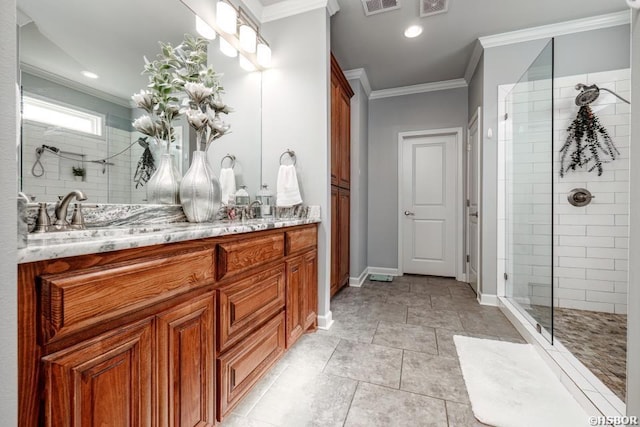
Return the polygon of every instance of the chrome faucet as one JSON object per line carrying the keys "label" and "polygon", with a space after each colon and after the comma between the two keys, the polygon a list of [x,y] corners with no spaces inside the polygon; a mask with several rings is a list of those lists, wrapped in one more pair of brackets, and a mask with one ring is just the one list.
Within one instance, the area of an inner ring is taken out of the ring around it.
{"label": "chrome faucet", "polygon": [[68,207],[71,201],[75,198],[79,201],[83,201],[87,199],[85,193],[80,190],[74,190],[67,194],[56,206],[55,211],[55,215],[56,219],[53,225],[52,224],[52,228],[58,231],[68,230],[74,228],[78,228],[71,225],[67,220],[68,211]]}
{"label": "chrome faucet", "polygon": [[262,206],[262,202],[259,200],[255,200],[248,205],[243,207],[241,212],[240,213],[240,219],[252,219],[256,218],[256,215],[254,210],[256,205],[261,206]]}

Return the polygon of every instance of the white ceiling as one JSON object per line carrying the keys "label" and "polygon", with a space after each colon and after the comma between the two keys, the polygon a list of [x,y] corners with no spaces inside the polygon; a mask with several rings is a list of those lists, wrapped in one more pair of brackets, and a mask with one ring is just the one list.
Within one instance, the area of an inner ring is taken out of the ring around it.
{"label": "white ceiling", "polygon": [[[477,38],[484,36],[625,10],[627,6],[623,0],[450,0],[448,13],[423,18],[419,18],[419,0],[402,0],[400,9],[366,17],[361,0],[339,0],[340,11],[331,18],[331,47],[343,70],[365,68],[373,90],[377,90],[463,78]],[[403,34],[405,28],[413,24],[421,24],[424,28],[422,35],[414,39],[406,39]]]}

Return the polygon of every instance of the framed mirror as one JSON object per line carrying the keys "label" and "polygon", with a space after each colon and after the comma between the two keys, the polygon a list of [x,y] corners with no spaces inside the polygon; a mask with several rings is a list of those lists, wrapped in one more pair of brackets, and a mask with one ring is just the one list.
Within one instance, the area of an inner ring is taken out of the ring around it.
{"label": "framed mirror", "polygon": [[[196,35],[195,16],[180,0],[147,0],[139,1],[115,0],[100,3],[69,0],[46,2],[35,0],[18,0],[20,73],[23,102],[20,160],[21,190],[41,201],[56,201],[57,197],[77,188],[89,195],[88,203],[146,203],[146,186],[134,178],[144,147],[137,142],[143,135],[133,130],[132,121],[143,113],[132,104],[130,96],[147,86],[147,76],[141,74],[145,56],[151,60],[160,52],[159,40],[175,46],[181,43],[185,33]],[[246,185],[252,195],[260,188],[261,170],[261,73],[244,71],[239,65],[237,58],[229,58],[220,52],[217,39],[210,43],[208,61],[222,76],[225,103],[235,110],[223,119],[230,125],[232,132],[213,142],[208,152],[208,158],[215,172],[219,174],[223,157],[229,154],[235,157],[236,185]],[[195,150],[195,134],[182,117],[175,123],[176,140],[172,148],[178,169],[184,174],[189,165],[191,153]]]}

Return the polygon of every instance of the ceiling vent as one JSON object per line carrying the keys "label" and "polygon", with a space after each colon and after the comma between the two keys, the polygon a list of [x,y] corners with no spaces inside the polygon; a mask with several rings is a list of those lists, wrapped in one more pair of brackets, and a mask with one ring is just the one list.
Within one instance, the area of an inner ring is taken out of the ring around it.
{"label": "ceiling vent", "polygon": [[420,16],[425,17],[447,12],[448,10],[448,6],[449,0],[420,0]]}
{"label": "ceiling vent", "polygon": [[400,8],[400,0],[362,0],[363,5],[365,12],[367,16],[393,10]]}

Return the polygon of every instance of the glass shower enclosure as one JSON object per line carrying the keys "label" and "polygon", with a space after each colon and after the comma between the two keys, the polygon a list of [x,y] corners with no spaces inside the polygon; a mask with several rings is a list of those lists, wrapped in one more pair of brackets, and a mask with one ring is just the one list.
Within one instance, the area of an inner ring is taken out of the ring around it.
{"label": "glass shower enclosure", "polygon": [[546,339],[552,342],[553,334],[554,287],[553,282],[553,179],[552,167],[554,158],[553,146],[554,58],[554,41],[551,40],[506,96],[504,103],[504,127],[502,137],[504,163],[505,243],[504,259],[505,265],[505,296]]}

